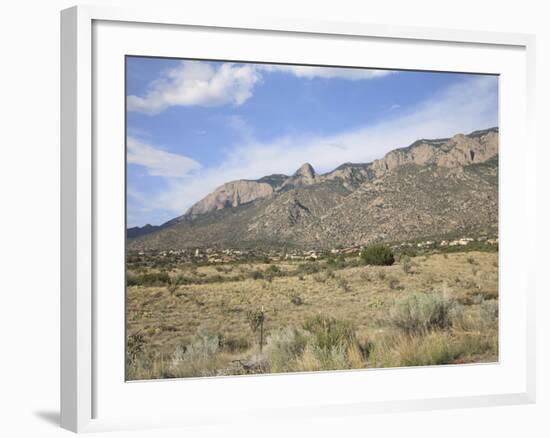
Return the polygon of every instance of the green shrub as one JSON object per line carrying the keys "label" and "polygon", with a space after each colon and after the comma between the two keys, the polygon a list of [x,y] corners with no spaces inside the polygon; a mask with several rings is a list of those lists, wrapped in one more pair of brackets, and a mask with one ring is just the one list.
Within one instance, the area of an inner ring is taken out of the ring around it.
{"label": "green shrub", "polygon": [[127,275],[127,286],[161,286],[170,284],[171,280],[170,276],[165,272],[160,272],[156,273],[155,272],[151,273],[147,273],[139,275]]}
{"label": "green shrub", "polygon": [[216,283],[223,282],[227,280],[227,277],[224,277],[218,274],[210,276],[207,281],[204,282],[211,283]]}
{"label": "green shrub", "polygon": [[127,286],[135,286],[139,285],[138,282],[138,276],[133,274],[127,273],[126,278],[126,282]]}
{"label": "green shrub", "polygon": [[480,308],[481,316],[484,322],[491,322],[498,321],[499,307],[498,300],[494,299],[484,300],[481,304]]}
{"label": "green shrub", "polygon": [[267,268],[266,273],[273,275],[281,275],[282,273],[281,269],[278,266],[274,265],[270,265],[268,269]]}
{"label": "green shrub", "polygon": [[220,342],[220,346],[225,350],[233,353],[248,350],[251,346],[251,341],[245,337],[231,336],[226,337],[221,337]]}
{"label": "green shrub", "polygon": [[363,281],[367,282],[371,282],[373,280],[368,272],[362,272],[360,275],[360,279]]}
{"label": "green shrub", "polygon": [[298,269],[300,273],[309,274],[313,274],[318,273],[321,269],[321,267],[315,262],[308,262],[300,265]]}
{"label": "green shrub", "polygon": [[303,299],[299,294],[295,293],[293,293],[290,297],[290,299],[291,303],[298,306],[304,304],[304,300]]}
{"label": "green shrub", "polygon": [[337,278],[337,283],[340,288],[345,292],[350,292],[351,290],[351,288],[348,281],[344,278],[340,277]]}
{"label": "green shrub", "polygon": [[333,256],[335,255],[330,255],[327,259],[326,263],[328,267],[331,267],[337,269],[342,269],[348,266],[348,263],[347,263],[345,258],[342,254],[337,257]]}
{"label": "green shrub", "polygon": [[253,271],[249,274],[252,279],[257,280],[265,278],[263,272],[259,270],[254,270],[256,271]]}
{"label": "green shrub", "polygon": [[391,249],[384,245],[380,245],[378,244],[369,246],[363,250],[360,257],[363,263],[369,265],[387,266],[392,265],[395,261],[394,255]]}
{"label": "green shrub", "polygon": [[403,286],[401,286],[399,281],[397,278],[393,277],[391,277],[390,279],[389,277],[388,284],[389,288],[393,290],[399,290],[403,289]]}
{"label": "green shrub", "polygon": [[415,334],[424,333],[430,330],[448,328],[451,324],[451,311],[455,306],[454,301],[449,300],[439,295],[423,293],[415,293],[397,301],[390,315],[390,324],[394,326],[408,334]]}
{"label": "green shrub", "polygon": [[325,283],[327,279],[326,276],[324,276],[320,274],[316,274],[312,276],[313,280],[319,283]]}

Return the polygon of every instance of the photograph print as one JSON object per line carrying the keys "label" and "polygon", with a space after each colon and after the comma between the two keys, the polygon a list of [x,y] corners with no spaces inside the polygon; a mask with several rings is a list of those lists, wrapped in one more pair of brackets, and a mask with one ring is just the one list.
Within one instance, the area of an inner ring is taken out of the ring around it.
{"label": "photograph print", "polygon": [[498,232],[499,95],[497,75],[126,56],[126,380],[140,380],[269,374],[498,362],[499,355]]}

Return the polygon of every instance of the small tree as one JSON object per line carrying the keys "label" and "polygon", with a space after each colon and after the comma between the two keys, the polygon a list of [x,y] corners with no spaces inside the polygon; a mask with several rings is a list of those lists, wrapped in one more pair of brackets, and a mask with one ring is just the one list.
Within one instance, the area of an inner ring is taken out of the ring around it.
{"label": "small tree", "polygon": [[402,258],[403,267],[403,271],[407,274],[413,273],[412,272],[412,262],[410,257],[406,255]]}
{"label": "small tree", "polygon": [[260,333],[259,345],[260,352],[262,352],[264,340],[264,330],[265,312],[263,306],[262,306],[261,310],[249,311],[247,317],[251,329],[255,334],[259,329]]}
{"label": "small tree", "polygon": [[362,252],[360,257],[363,263],[369,265],[387,266],[392,265],[395,261],[394,255],[391,249],[384,245],[377,244],[375,245],[371,245],[365,248]]}
{"label": "small tree", "polygon": [[178,277],[171,277],[169,283],[167,287],[168,290],[171,295],[174,295],[178,288],[180,283],[180,278]]}
{"label": "small tree", "polygon": [[127,337],[127,352],[126,357],[128,366],[131,366],[144,351],[145,340],[143,335],[139,331]]}

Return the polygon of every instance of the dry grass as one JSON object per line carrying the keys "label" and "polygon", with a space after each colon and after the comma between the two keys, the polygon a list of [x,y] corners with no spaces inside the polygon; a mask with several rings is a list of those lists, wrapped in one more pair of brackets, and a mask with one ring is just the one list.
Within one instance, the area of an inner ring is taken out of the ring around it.
{"label": "dry grass", "polygon": [[[128,337],[139,336],[141,345],[129,354],[128,379],[141,379],[214,375],[440,364],[495,361],[498,356],[498,253],[470,252],[408,259],[390,266],[365,266],[336,269],[321,261],[316,262],[319,272],[305,273],[299,269],[301,262],[287,262],[213,266],[182,265],[168,273],[173,280],[166,286],[129,286],[127,294]],[[438,296],[443,303],[452,302],[445,325],[427,325],[424,330],[413,332],[401,329],[389,320],[398,303],[420,292]],[[343,326],[349,325],[349,335],[327,345],[308,322],[320,316]],[[248,313],[261,308],[265,311],[265,344],[261,353],[257,334],[247,320]],[[192,279],[211,281],[194,285]],[[174,281],[178,277],[186,278],[185,284]]]}

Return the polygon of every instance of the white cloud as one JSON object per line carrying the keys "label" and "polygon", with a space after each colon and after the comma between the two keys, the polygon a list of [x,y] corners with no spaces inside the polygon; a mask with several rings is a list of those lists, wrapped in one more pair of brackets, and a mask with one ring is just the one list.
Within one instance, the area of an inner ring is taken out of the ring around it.
{"label": "white cloud", "polygon": [[380,70],[339,68],[258,64],[244,64],[224,63],[218,66],[209,63],[198,61],[181,61],[176,67],[166,71],[160,78],[150,83],[144,96],[131,95],[127,97],[127,111],[141,112],[152,115],[157,114],[172,106],[189,106],[193,105],[210,107],[214,106],[231,105],[239,106],[252,97],[254,87],[261,78],[261,73],[276,72],[290,73],[297,77],[310,78],[336,78],[352,80],[362,80],[378,78],[393,73],[392,71]]}
{"label": "white cloud", "polygon": [[435,138],[448,137],[458,133],[466,133],[498,124],[498,108],[497,79],[492,77],[476,77],[452,86],[441,93],[415,107],[409,108],[407,113],[372,125],[329,136],[304,136],[283,137],[268,143],[249,141],[228,150],[222,166],[211,168],[206,168],[183,180],[170,179],[167,190],[151,201],[155,206],[178,215],[182,214],[194,203],[224,183],[238,179],[253,179],[275,173],[292,174],[303,162],[310,162],[318,172],[328,172],[344,162],[368,162],[381,157],[390,150],[408,145],[420,138]]}
{"label": "white cloud", "polygon": [[396,72],[389,70],[383,70],[356,68],[341,68],[329,67],[307,66],[283,65],[274,65],[264,64],[258,66],[258,69],[269,72],[286,72],[302,78],[335,78],[351,80],[365,80],[379,78]]}
{"label": "white cloud", "polygon": [[127,142],[127,159],[128,163],[140,165],[145,167],[149,175],[166,177],[179,178],[187,176],[191,172],[198,170],[201,166],[198,162],[188,157],[164,151],[133,137],[128,137]]}
{"label": "white cloud", "polygon": [[176,68],[168,70],[158,79],[150,83],[147,91],[143,97],[131,95],[127,98],[127,110],[152,114],[156,114],[172,106],[181,106],[198,105],[203,106],[240,105],[252,96],[253,87],[260,77],[253,65],[225,63],[217,67],[204,62],[192,61],[181,61]]}

